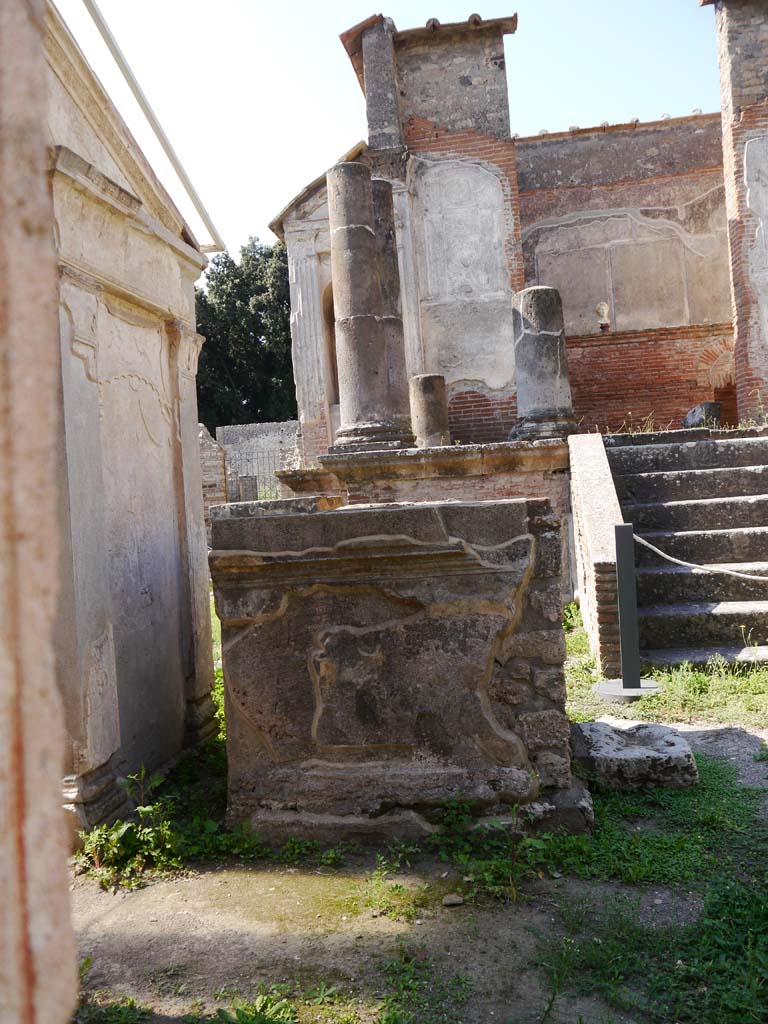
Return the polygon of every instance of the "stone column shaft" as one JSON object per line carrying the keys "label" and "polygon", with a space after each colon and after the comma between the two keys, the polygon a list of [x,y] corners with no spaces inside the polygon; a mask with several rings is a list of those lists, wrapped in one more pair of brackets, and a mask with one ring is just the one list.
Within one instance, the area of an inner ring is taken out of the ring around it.
{"label": "stone column shaft", "polygon": [[575,430],[571,392],[569,381],[562,304],[559,292],[554,288],[538,286],[525,289],[517,293],[514,299],[514,349],[518,415],[518,422],[510,434],[510,439],[565,436]]}
{"label": "stone column shaft", "polygon": [[370,170],[363,164],[348,162],[336,166],[328,172],[327,182],[331,244],[331,263],[334,297],[337,360],[339,380],[341,424],[332,450],[366,450],[378,447],[403,447],[403,427],[391,415],[388,361],[382,321],[383,303],[374,221]]}
{"label": "stone column shaft", "polygon": [[392,184],[384,179],[372,179],[372,193],[378,267],[380,276],[382,300],[382,327],[386,351],[388,382],[388,412],[401,429],[404,441],[412,444],[408,379],[406,365],[404,332],[401,311],[401,295]]}
{"label": "stone column shaft", "polygon": [[448,409],[445,376],[438,374],[421,374],[410,378],[410,394],[411,416],[417,447],[424,448],[445,446],[451,444],[448,419]]}

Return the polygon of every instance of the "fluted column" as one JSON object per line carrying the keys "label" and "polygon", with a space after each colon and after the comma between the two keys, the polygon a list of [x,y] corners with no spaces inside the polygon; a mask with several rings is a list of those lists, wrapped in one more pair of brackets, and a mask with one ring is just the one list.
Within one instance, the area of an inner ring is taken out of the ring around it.
{"label": "fluted column", "polygon": [[331,244],[331,262],[336,330],[336,342],[341,422],[332,451],[403,447],[407,442],[403,435],[403,427],[391,410],[391,394],[384,327],[381,279],[375,231],[370,170],[364,164],[348,162],[337,165],[328,172],[327,183]]}

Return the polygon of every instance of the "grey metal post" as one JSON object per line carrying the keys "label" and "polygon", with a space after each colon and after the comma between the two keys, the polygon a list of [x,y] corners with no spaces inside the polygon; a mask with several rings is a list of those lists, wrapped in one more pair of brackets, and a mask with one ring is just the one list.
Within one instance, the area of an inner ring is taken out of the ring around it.
{"label": "grey metal post", "polygon": [[641,687],[639,644],[639,625],[638,620],[635,569],[634,530],[632,523],[615,525],[616,567],[622,675],[622,688],[627,689]]}

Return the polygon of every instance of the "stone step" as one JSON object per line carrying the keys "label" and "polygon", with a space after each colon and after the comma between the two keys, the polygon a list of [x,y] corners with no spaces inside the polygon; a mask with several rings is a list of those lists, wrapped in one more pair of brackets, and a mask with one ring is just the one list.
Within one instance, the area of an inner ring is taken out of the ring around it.
{"label": "stone step", "polygon": [[656,649],[648,649],[641,652],[641,661],[645,668],[674,668],[686,663],[690,664],[694,667],[705,667],[712,657],[720,657],[730,664],[751,665],[768,663],[768,646],[759,646],[724,646]]}
{"label": "stone step", "polygon": [[[637,531],[639,535],[670,556],[699,565],[714,563],[759,562],[768,560],[768,527],[747,527],[731,529],[688,531]],[[636,564],[641,565],[651,565],[668,564],[662,558],[641,545],[636,545]]]}
{"label": "stone step", "polygon": [[768,641],[768,600],[750,601],[683,603],[648,606],[639,609],[640,646],[642,650],[667,648],[766,645]]}
{"label": "stone step", "polygon": [[768,465],[768,437],[748,437],[741,438],[613,447],[606,448],[609,463],[614,475],[675,470],[706,469],[729,466]]}
{"label": "stone step", "polygon": [[722,563],[712,567],[720,569],[729,569],[754,575],[765,576],[766,582],[762,583],[758,580],[747,580],[718,573],[708,573],[670,564],[641,566],[636,571],[638,605],[658,605],[666,603],[684,603],[710,601],[768,600],[768,562]]}
{"label": "stone step", "polygon": [[725,529],[741,527],[758,526],[768,523],[768,494],[749,496],[710,498],[689,500],[631,504],[622,506],[625,522],[632,522],[638,532],[642,530],[682,530]]}
{"label": "stone step", "polygon": [[664,472],[639,472],[614,477],[617,493],[620,501],[632,502],[657,501],[657,502],[768,494],[768,465],[762,466],[731,466],[701,470],[684,470]]}

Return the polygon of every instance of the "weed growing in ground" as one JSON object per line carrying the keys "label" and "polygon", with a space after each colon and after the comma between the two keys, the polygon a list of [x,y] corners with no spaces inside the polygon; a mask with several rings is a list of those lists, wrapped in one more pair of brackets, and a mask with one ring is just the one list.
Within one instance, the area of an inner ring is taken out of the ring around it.
{"label": "weed growing in ground", "polygon": [[148,773],[144,768],[126,780],[125,789],[135,807],[136,820],[119,821],[111,825],[101,825],[81,833],[82,848],[75,857],[76,866],[97,878],[103,886],[140,887],[153,875],[177,871],[189,863],[235,858],[246,861],[265,860],[283,864],[310,863],[333,867],[341,865],[352,848],[341,844],[325,850],[317,843],[291,838],[277,851],[272,850],[244,825],[227,828],[224,823],[226,807],[226,755],[223,710],[223,683],[218,670],[213,699],[219,708],[220,730],[216,737],[182,754],[167,778],[159,773]]}
{"label": "weed growing in ground", "polygon": [[458,1024],[457,1008],[465,1004],[471,993],[471,984],[466,977],[456,974],[446,979],[440,975],[433,960],[428,956],[423,947],[400,945],[395,957],[384,965],[383,970],[388,982],[388,988],[382,999],[379,1024]]}
{"label": "weed growing in ground", "polygon": [[425,884],[413,888],[388,880],[389,868],[377,867],[364,882],[359,885],[353,901],[357,908],[366,908],[394,920],[412,921],[418,917],[420,912],[432,903],[431,887]]}
{"label": "weed growing in ground", "polygon": [[107,994],[91,993],[82,997],[73,1019],[73,1024],[142,1024],[150,1019],[151,1015],[150,1009],[135,1002],[133,998],[122,998],[116,1000]]}

